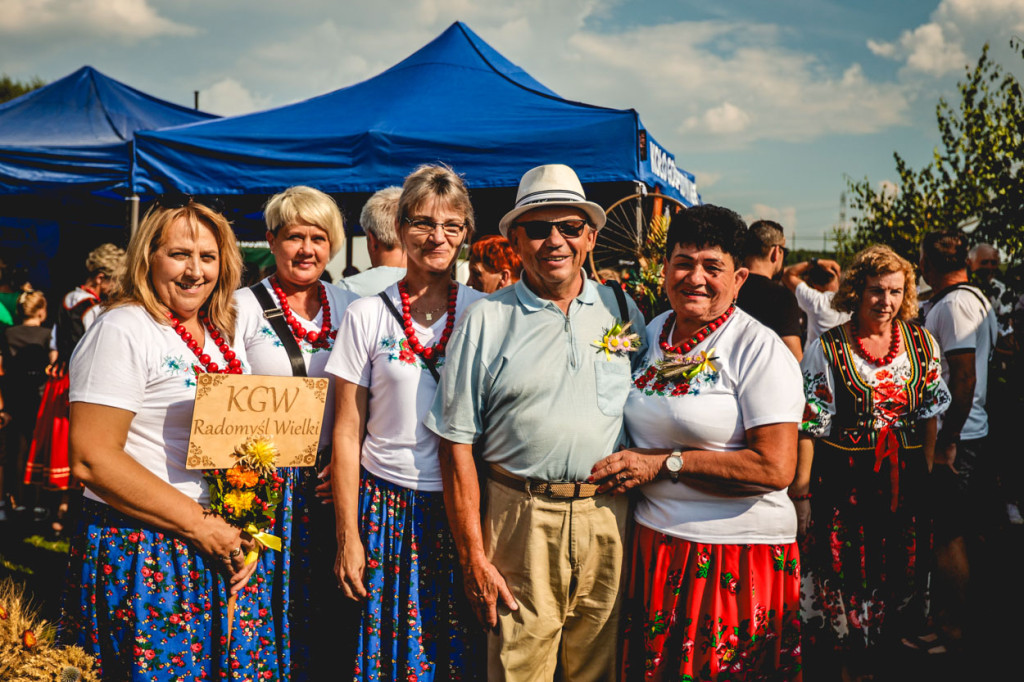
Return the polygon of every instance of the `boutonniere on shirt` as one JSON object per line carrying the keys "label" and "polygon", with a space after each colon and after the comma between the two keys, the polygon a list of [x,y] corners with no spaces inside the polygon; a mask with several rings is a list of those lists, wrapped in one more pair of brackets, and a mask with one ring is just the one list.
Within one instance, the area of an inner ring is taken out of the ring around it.
{"label": "boutonniere on shirt", "polygon": [[688,383],[695,377],[703,372],[714,372],[718,371],[713,362],[719,358],[714,355],[715,348],[708,351],[701,351],[695,356],[686,356],[679,354],[667,354],[664,360],[657,361],[657,377],[663,381],[672,381],[677,383],[681,381]]}
{"label": "boutonniere on shirt", "polygon": [[639,335],[628,331],[632,323],[631,321],[624,324],[617,319],[611,327],[605,330],[605,334],[601,340],[594,340],[593,345],[604,352],[609,361],[612,354],[619,355],[625,355],[638,350],[640,346]]}

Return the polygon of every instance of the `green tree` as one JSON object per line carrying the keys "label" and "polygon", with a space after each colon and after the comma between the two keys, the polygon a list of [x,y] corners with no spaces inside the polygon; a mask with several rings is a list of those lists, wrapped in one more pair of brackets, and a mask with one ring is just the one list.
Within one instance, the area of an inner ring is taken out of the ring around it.
{"label": "green tree", "polygon": [[[894,153],[897,176],[895,187],[877,188],[868,179],[848,182],[854,218],[850,230],[834,230],[841,260],[872,243],[885,243],[915,263],[922,234],[977,221],[972,237],[975,241],[995,244],[1014,258],[1024,256],[1024,235],[1022,229],[1024,146],[1024,111],[1019,80],[990,59],[986,44],[977,63],[958,84],[960,103],[955,109],[944,98],[937,104],[937,120],[942,146],[935,149],[932,161],[921,169],[912,169],[898,153]],[[1024,57],[1020,43],[1014,41],[1011,46]]]}
{"label": "green tree", "polygon": [[8,75],[4,74],[0,76],[0,103],[13,99],[33,90],[40,88],[47,83],[38,77],[34,77],[30,80],[26,82],[11,79]]}

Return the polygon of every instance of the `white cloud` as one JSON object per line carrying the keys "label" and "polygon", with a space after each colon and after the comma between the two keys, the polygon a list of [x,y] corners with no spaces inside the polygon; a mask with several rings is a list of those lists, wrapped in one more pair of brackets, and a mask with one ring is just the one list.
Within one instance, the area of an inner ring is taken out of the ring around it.
{"label": "white cloud", "polygon": [[[636,108],[652,131],[675,131],[687,148],[702,151],[742,147],[758,139],[809,141],[831,133],[872,133],[907,121],[909,102],[905,89],[900,84],[868,81],[858,64],[850,64],[842,74],[836,74],[812,55],[788,49],[779,44],[783,33],[774,25],[715,22],[686,22],[628,29],[616,34],[601,34],[579,31],[572,36],[566,50],[579,65],[570,70],[554,68],[555,78],[548,83],[562,95],[605,105]],[[545,61],[550,72],[558,62],[549,58]]]}
{"label": "white cloud", "polygon": [[269,104],[266,98],[256,97],[239,82],[231,78],[225,78],[200,91],[200,110],[224,116],[231,116],[250,112],[264,108]]}
{"label": "white cloud", "polygon": [[966,54],[976,50],[985,42],[1000,44],[1024,30],[1024,0],[942,0],[927,23],[903,31],[897,41],[890,42],[867,40],[867,46],[875,54],[881,57],[903,62],[905,71],[911,74],[924,74],[939,77],[959,71],[971,61]]}
{"label": "white cloud", "polygon": [[157,11],[148,4],[148,0],[4,0],[0,9],[0,35],[34,34],[40,39],[52,39],[62,36],[109,38],[117,38],[129,44],[143,39],[163,35],[189,36],[197,33],[196,28],[175,22],[159,15]]}
{"label": "white cloud", "polygon": [[794,206],[779,207],[775,207],[764,204],[756,203],[752,207],[753,214],[744,216],[744,220],[749,224],[757,220],[771,220],[781,224],[788,236],[795,233],[797,226],[797,210]]}
{"label": "white cloud", "polygon": [[739,133],[747,128],[751,120],[750,115],[738,107],[729,102],[725,102],[719,106],[707,110],[700,116],[690,118],[684,123],[683,130],[705,129],[712,134],[719,135]]}
{"label": "white cloud", "polygon": [[724,173],[713,171],[693,171],[696,184],[700,191],[704,192],[712,187],[722,179]]}

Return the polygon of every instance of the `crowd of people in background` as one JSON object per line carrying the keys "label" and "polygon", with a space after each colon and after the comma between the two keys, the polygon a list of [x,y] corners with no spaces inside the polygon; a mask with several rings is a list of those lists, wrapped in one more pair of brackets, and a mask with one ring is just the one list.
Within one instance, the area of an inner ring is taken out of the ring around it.
{"label": "crowd of people in background", "polygon": [[[1021,524],[1022,468],[991,445],[1019,413],[1024,375],[1024,295],[1004,282],[999,250],[952,229],[927,233],[914,264],[883,244],[866,248],[843,265],[826,257],[788,264],[785,227],[708,204],[672,215],[662,259],[666,311],[647,321],[618,282],[589,276],[585,262],[606,219],[567,165],[531,168],[499,225],[477,226],[468,189],[455,170],[430,164],[369,198],[359,215],[372,267],[331,284],[325,269],[344,241],[343,218],[333,198],[311,187],[295,186],[272,197],[263,209],[273,266],[248,282],[230,223],[217,211],[186,196],[157,198],[125,249],[106,243],[87,255],[84,280],[52,309],[31,284],[0,276],[0,524],[34,517],[72,540],[59,637],[87,649],[105,680],[300,680],[325,678],[363,680],[869,680],[880,674],[895,649],[931,657],[955,650],[969,637],[972,549],[986,529],[976,521],[982,498],[999,500],[1008,524]],[[330,385],[315,466],[281,470],[282,501],[273,526],[283,551],[262,551],[252,536],[209,511],[210,494],[201,472],[185,467],[197,380],[202,372],[327,378]],[[468,283],[457,282],[454,267],[468,253]]]}

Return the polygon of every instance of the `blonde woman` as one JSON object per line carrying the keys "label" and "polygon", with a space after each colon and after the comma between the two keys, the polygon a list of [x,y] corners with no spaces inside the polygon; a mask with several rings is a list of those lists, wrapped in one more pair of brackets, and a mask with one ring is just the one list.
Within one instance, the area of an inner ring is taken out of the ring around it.
{"label": "blonde woman", "polygon": [[[151,208],[130,243],[121,291],[81,340],[70,362],[71,460],[74,476],[86,486],[82,516],[73,538],[63,618],[63,639],[82,646],[95,658],[104,680],[244,679],[277,679],[278,655],[287,634],[287,605],[275,598],[267,577],[274,574],[275,552],[262,553],[256,563],[244,563],[253,539],[208,510],[209,490],[200,471],[186,469],[185,463],[197,377],[201,373],[241,373],[248,370],[244,349],[236,340],[233,294],[240,280],[241,258],[231,228],[222,215],[190,200]],[[226,604],[230,593],[238,594],[234,630],[227,650]]]}

